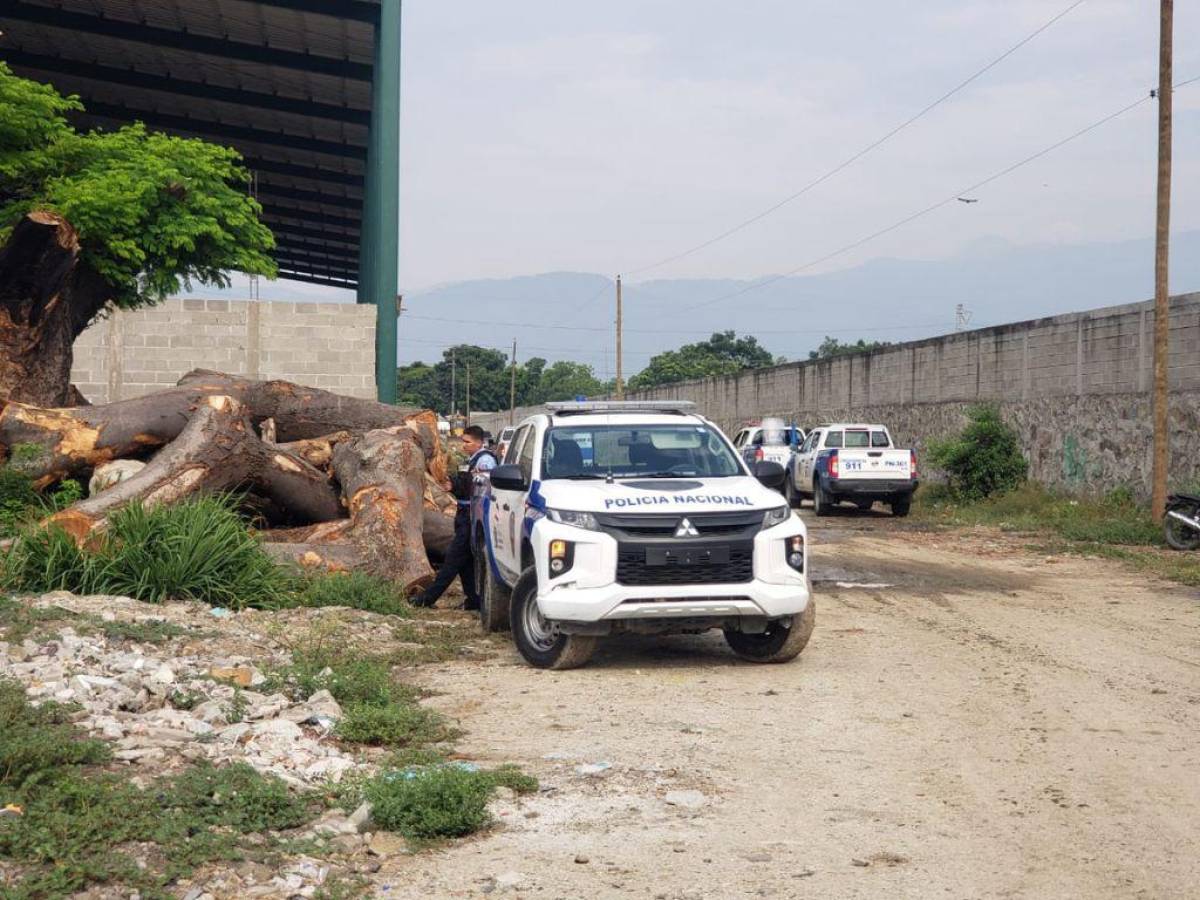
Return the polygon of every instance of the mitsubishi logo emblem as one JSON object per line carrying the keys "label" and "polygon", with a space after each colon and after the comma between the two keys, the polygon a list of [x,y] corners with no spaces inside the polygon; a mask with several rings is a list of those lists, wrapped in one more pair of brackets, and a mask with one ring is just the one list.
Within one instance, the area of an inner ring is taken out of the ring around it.
{"label": "mitsubishi logo emblem", "polygon": [[689,519],[685,517],[679,523],[674,533],[675,538],[690,537],[699,537],[699,532],[692,524]]}

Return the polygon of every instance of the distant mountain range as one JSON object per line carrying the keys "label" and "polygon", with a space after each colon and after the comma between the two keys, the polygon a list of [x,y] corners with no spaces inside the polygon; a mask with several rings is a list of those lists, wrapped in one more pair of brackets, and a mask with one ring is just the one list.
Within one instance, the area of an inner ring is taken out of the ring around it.
{"label": "distant mountain range", "polygon": [[[1016,246],[1000,240],[980,241],[954,257],[928,261],[879,258],[849,269],[819,275],[788,277],[746,292],[757,281],[725,279],[664,279],[624,284],[625,376],[642,368],[653,353],[702,339],[717,329],[755,335],[772,353],[792,359],[806,358],[827,333],[847,342],[861,338],[899,342],[954,330],[956,304],[965,304],[972,328],[1143,300],[1153,297],[1153,243],[1147,239],[1104,244]],[[558,272],[538,275],[447,284],[406,298],[406,314],[401,318],[400,360],[437,360],[444,345],[468,341],[508,351],[515,336],[519,358],[571,359],[591,364],[601,378],[613,374],[615,298],[611,279],[597,274]],[[1200,230],[1172,236],[1171,293],[1200,292]],[[743,291],[740,295],[695,310],[687,307]]]}
{"label": "distant mountain range", "polygon": [[[765,279],[655,279],[624,284],[625,377],[640,370],[654,353],[706,338],[714,331],[729,329],[756,336],[774,355],[801,360],[828,335],[851,343],[859,338],[897,342],[922,338],[954,330],[956,304],[965,304],[972,328],[1149,299],[1153,294],[1153,242],[1148,239],[1109,243],[1016,245],[997,239],[978,241],[953,257],[935,260],[876,259],[855,267],[817,275],[789,277],[746,291]],[[473,343],[509,352],[516,337],[518,358],[571,359],[591,365],[602,380],[614,375],[614,287],[611,277],[594,273],[556,272],[518,277],[455,282],[407,295],[400,325],[399,360],[434,362],[451,343]],[[1171,262],[1171,293],[1200,292],[1200,230],[1173,235]],[[289,282],[262,285],[262,297],[353,301],[352,293]],[[243,278],[225,296],[246,296]],[[719,297],[729,298],[700,308],[689,308]]]}

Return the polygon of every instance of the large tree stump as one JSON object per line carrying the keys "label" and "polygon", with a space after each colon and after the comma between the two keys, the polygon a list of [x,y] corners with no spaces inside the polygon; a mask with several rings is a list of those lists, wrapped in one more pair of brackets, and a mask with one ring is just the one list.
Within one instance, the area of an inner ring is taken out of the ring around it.
{"label": "large tree stump", "polygon": [[35,210],[19,221],[0,251],[0,402],[17,401],[51,407],[71,405],[75,397],[70,386],[73,341],[102,310],[112,295],[111,289],[81,258],[78,237],[72,226],[56,214]]}
{"label": "large tree stump", "polygon": [[50,517],[47,523],[60,525],[81,542],[91,532],[104,527],[110,513],[133,501],[151,505],[175,502],[195,493],[227,491],[245,487],[253,488],[302,521],[321,521],[339,518],[342,506],[327,476],[297,456],[260,442],[240,402],[228,396],[207,396],[179,437],[135,476]]}
{"label": "large tree stump", "polygon": [[425,552],[423,533],[423,502],[426,456],[412,431],[401,425],[395,428],[372,430],[335,446],[332,465],[353,520],[348,539],[362,551],[366,570],[400,583],[407,592],[427,585],[434,577]]}

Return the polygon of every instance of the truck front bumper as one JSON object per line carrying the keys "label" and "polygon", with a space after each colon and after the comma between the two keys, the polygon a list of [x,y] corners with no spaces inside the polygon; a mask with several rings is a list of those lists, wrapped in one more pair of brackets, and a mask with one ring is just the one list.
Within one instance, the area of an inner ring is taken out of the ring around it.
{"label": "truck front bumper", "polygon": [[[730,583],[628,585],[616,582],[618,541],[608,534],[557,524],[546,519],[538,520],[531,536],[539,582],[538,605],[545,618],[561,622],[590,623],[624,620],[679,619],[779,618],[798,614],[806,608],[811,598],[806,545],[803,573],[794,569],[786,562],[787,540],[803,533],[803,526],[794,515],[786,523],[758,533],[753,541],[753,578],[749,581]],[[572,544],[572,566],[566,573],[552,577],[549,566],[549,546],[553,540],[565,540]]]}

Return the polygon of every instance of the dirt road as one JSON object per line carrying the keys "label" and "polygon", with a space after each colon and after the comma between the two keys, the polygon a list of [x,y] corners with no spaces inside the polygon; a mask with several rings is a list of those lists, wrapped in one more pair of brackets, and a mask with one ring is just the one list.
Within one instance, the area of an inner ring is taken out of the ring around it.
{"label": "dirt road", "polygon": [[481,759],[518,762],[543,780],[543,792],[505,805],[498,830],[443,850],[389,859],[375,878],[378,896],[434,898],[497,895],[537,898],[684,897],[1196,897],[1200,882],[1200,593],[1146,580],[1106,561],[1039,556],[995,532],[935,534],[904,528],[883,516],[811,521],[819,615],[815,637],[798,662],[761,668],[734,660],[719,637],[612,640],[585,670],[543,674],[525,667],[509,649],[487,663],[454,663],[420,671],[421,680],[442,694],[431,700],[466,729],[460,749]]}

